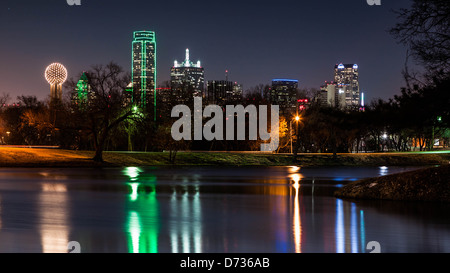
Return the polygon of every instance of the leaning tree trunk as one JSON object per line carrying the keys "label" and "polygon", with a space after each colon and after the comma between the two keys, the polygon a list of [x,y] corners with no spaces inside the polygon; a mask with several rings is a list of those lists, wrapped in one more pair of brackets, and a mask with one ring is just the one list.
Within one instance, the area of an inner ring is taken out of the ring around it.
{"label": "leaning tree trunk", "polygon": [[96,137],[100,139],[95,139],[94,144],[95,151],[95,155],[93,159],[95,162],[99,162],[103,163],[103,152],[105,140],[103,136],[98,136]]}
{"label": "leaning tree trunk", "polygon": [[95,162],[99,162],[102,163],[103,161],[103,151],[104,150],[100,149],[97,148],[95,152],[95,155],[93,159]]}

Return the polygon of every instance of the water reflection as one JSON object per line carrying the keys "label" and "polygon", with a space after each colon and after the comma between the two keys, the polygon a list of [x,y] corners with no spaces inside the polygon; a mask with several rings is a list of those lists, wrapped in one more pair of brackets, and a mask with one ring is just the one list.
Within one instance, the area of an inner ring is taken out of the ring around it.
{"label": "water reflection", "polygon": [[149,174],[145,174],[140,168],[130,168],[125,168],[124,172],[129,178],[130,182],[128,185],[130,189],[127,220],[125,229],[128,235],[128,253],[158,253],[158,240],[160,225],[160,220],[159,203],[156,194],[156,176]]}
{"label": "water reflection", "polygon": [[300,210],[300,196],[299,192],[300,186],[300,181],[303,177],[299,174],[295,174],[295,173],[291,175],[291,179],[294,181],[293,187],[295,190],[294,205],[293,226],[294,241],[295,247],[295,252],[297,253],[301,253],[302,243],[301,245],[302,233],[301,219]]}
{"label": "water reflection", "polygon": [[67,246],[69,241],[68,218],[68,197],[66,184],[61,183],[41,183],[41,191],[39,195],[40,221],[40,227],[42,251],[44,253],[67,253]]}
{"label": "water reflection", "polygon": [[145,192],[143,193],[136,193],[137,198],[131,194],[130,199],[131,202],[127,220],[126,229],[128,233],[128,251],[131,253],[158,253],[158,240],[160,225],[159,204],[153,187],[153,192],[149,193]]}
{"label": "water reflection", "polygon": [[170,202],[172,223],[170,225],[171,249],[172,253],[202,253],[202,226],[201,219],[200,198],[199,194],[191,195],[189,193],[179,194],[174,192]]}
{"label": "water reflection", "polygon": [[177,189],[176,186],[172,188],[172,194],[170,200],[170,214],[171,222],[169,227],[170,231],[171,253],[202,253],[202,216],[199,186],[199,176],[196,175],[192,177],[184,176],[180,179],[182,180],[181,188]]}
{"label": "water reflection", "polygon": [[332,195],[338,184],[346,184],[354,178],[361,178],[395,172],[398,168],[315,168],[277,167],[273,168],[178,168],[174,169],[154,168],[140,168],[50,171],[37,170],[11,170],[0,175],[0,252],[14,251],[23,252],[66,252],[67,241],[80,241],[83,252],[178,253],[252,253],[256,252],[273,253],[349,253],[366,252],[367,241],[380,241],[384,252],[450,252],[450,222],[445,216],[449,209],[446,205],[384,202],[352,202],[336,199]]}
{"label": "water reflection", "polygon": [[364,211],[357,208],[355,203],[348,202],[338,199],[336,201],[336,214],[335,229],[336,249],[336,253],[364,253],[366,244],[365,239],[365,230]]}
{"label": "water reflection", "polygon": [[[151,174],[145,174],[140,168],[126,168],[123,173],[129,177],[130,182],[127,184],[129,188],[129,207],[126,231],[129,235],[129,245],[128,249],[130,253],[155,253],[160,252],[158,245],[160,229],[161,213],[156,186],[157,178]],[[170,218],[169,228],[168,232],[170,237],[170,251],[173,253],[202,253],[202,218],[198,175],[188,176],[175,176],[171,179],[181,181],[181,185],[175,185],[171,186],[172,192],[169,203],[169,208],[170,214],[165,216]]]}
{"label": "water reflection", "polygon": [[388,174],[389,172],[389,168],[387,166],[383,166],[379,168],[379,174],[380,176],[384,176]]}
{"label": "water reflection", "polygon": [[[197,172],[176,174],[167,179],[168,184],[161,182],[157,175],[139,168],[128,168],[123,171],[129,179],[129,204],[127,231],[129,235],[129,253],[153,253],[160,252],[183,253],[205,253],[205,238],[218,237],[223,238],[223,248],[219,251],[228,251],[232,241],[234,249],[248,249],[247,238],[236,237],[227,230],[221,230],[216,234],[204,228],[205,220],[202,210],[209,205],[201,203],[205,198],[201,192],[216,194],[241,193],[247,199],[252,195],[261,196],[268,206],[276,210],[266,221],[275,223],[271,226],[275,231],[277,252],[313,252],[317,249],[340,253],[354,253],[365,252],[366,237],[365,212],[354,203],[332,198],[333,205],[329,204],[334,211],[324,212],[322,207],[316,220],[315,198],[317,193],[314,189],[323,189],[323,182],[319,179],[304,176],[305,170],[298,167],[288,167],[285,171],[285,184],[279,178],[265,177],[261,179],[248,178],[237,185],[222,186],[218,183],[214,186],[209,185],[206,177]],[[316,238],[317,244],[308,243],[316,234],[316,228],[323,229],[334,224],[332,241],[328,238]],[[224,223],[239,221],[237,215],[226,206],[222,206],[223,214],[230,218]],[[335,176],[331,181],[349,182],[354,180],[351,173],[340,176]],[[262,218],[253,223],[244,223],[258,228],[266,220]],[[381,167],[379,175],[388,174],[388,168]],[[162,232],[160,225],[168,225]],[[213,221],[220,222],[218,214]],[[163,246],[158,247],[164,239]],[[162,224],[162,214],[165,219]],[[334,187],[341,185],[336,183]],[[161,231],[166,237],[162,237]]]}
{"label": "water reflection", "polygon": [[2,228],[2,198],[0,194],[0,232]]}

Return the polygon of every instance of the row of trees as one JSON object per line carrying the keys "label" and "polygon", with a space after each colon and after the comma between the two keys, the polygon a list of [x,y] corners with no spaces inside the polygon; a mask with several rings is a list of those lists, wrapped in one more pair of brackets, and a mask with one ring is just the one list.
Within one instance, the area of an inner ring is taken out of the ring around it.
{"label": "row of trees", "polygon": [[[125,88],[130,77],[117,65],[113,63],[106,66],[96,66],[89,72],[92,91],[96,94],[86,108],[72,103],[68,96],[62,103],[38,101],[36,97],[20,96],[14,107],[2,108],[0,122],[3,144],[48,145],[56,145],[71,149],[96,150],[95,160],[102,161],[102,150],[171,151],[170,160],[175,160],[176,151],[184,149],[203,150],[259,150],[262,141],[174,141],[171,136],[171,128],[176,118],[171,118],[170,114],[160,115],[155,121],[152,115],[126,102]],[[345,111],[337,108],[323,107],[314,103],[301,114],[301,120],[297,123],[292,116],[280,118],[279,147],[277,152],[289,152],[293,147],[296,152],[367,152],[425,150],[433,149],[435,138],[443,141],[444,146],[448,146],[450,137],[450,103],[450,78],[438,78],[432,84],[412,89],[404,88],[401,93],[388,101],[378,100],[373,102],[363,111]],[[245,106],[250,105],[269,105],[268,100],[258,91],[246,93],[241,103]],[[76,85],[73,81],[66,86],[70,90]],[[3,96],[0,100],[7,101],[9,96]],[[171,106],[170,102],[166,101],[165,106]]]}
{"label": "row of trees", "polygon": [[450,78],[437,82],[432,86],[428,86],[415,90],[405,89],[398,95],[388,101],[378,100],[371,103],[364,112],[344,111],[338,109],[313,106],[304,112],[303,121],[300,126],[299,135],[299,150],[306,152],[366,152],[426,150],[433,150],[437,138],[442,146],[449,147],[450,135],[450,117],[449,113],[450,93]]}

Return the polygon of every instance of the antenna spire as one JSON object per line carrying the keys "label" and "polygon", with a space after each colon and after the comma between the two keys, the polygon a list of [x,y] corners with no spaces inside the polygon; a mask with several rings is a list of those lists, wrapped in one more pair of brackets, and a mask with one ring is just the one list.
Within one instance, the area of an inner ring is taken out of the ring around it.
{"label": "antenna spire", "polygon": [[190,56],[189,49],[186,49],[186,62],[189,62],[190,60]]}

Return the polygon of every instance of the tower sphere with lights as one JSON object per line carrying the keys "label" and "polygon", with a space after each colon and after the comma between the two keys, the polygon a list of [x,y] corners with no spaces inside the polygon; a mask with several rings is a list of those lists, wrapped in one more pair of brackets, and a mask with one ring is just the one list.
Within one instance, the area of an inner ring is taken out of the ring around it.
{"label": "tower sphere with lights", "polygon": [[67,79],[68,74],[67,70],[62,64],[58,63],[53,63],[47,67],[45,73],[45,77],[47,81],[51,86],[51,99],[54,100],[61,100],[62,98],[62,85]]}

